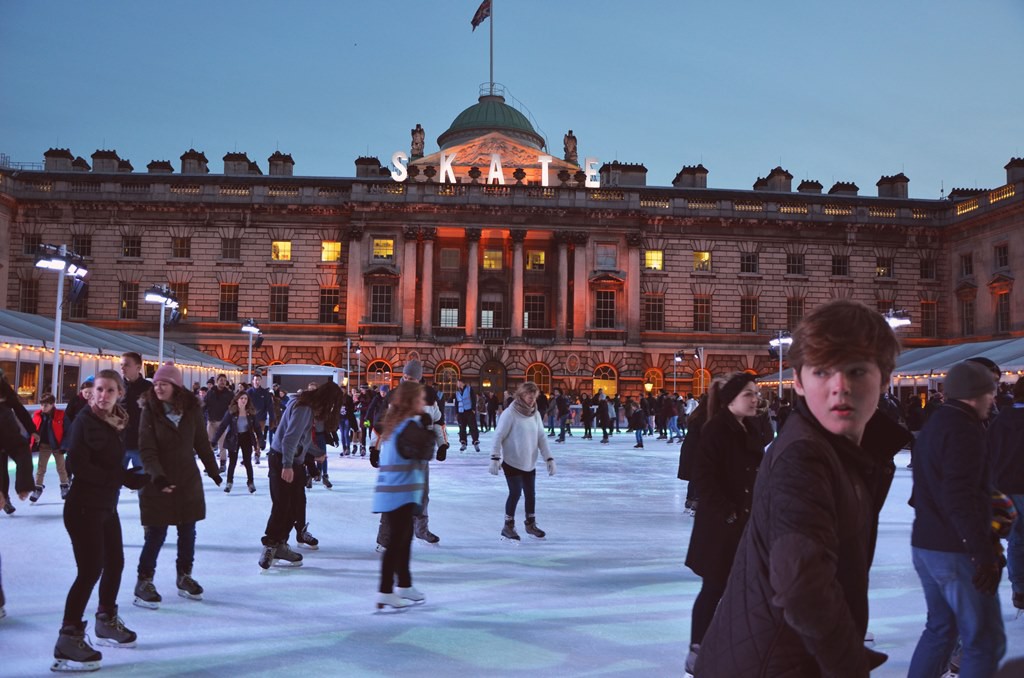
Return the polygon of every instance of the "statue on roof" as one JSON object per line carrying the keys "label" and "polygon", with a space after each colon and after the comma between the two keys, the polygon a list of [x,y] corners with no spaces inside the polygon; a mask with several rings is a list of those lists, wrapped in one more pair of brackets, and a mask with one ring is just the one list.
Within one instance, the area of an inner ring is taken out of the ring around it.
{"label": "statue on roof", "polygon": [[412,159],[422,158],[424,153],[424,144],[425,132],[420,123],[417,123],[416,127],[410,131],[412,139],[411,146],[410,155]]}
{"label": "statue on roof", "polygon": [[564,161],[574,164],[578,164],[577,144],[577,140],[572,131],[571,128],[563,138],[564,150]]}

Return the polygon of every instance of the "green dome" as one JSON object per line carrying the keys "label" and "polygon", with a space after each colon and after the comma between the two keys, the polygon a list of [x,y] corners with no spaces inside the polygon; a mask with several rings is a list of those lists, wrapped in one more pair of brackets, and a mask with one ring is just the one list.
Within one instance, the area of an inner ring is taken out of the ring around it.
{"label": "green dome", "polygon": [[457,116],[447,131],[440,135],[437,140],[439,146],[443,149],[455,144],[464,142],[491,132],[500,131],[527,141],[531,145],[541,148],[544,144],[543,138],[538,134],[531,123],[521,112],[506,104],[502,96],[494,95],[480,96],[479,102],[467,108]]}

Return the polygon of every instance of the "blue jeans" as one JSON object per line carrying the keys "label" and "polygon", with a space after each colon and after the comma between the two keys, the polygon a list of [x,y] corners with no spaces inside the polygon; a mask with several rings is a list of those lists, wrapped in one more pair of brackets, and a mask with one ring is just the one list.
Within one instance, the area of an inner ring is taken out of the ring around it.
{"label": "blue jeans", "polygon": [[1006,552],[1008,576],[1014,593],[1024,593],[1024,495],[1018,494],[1009,496],[1018,512],[1018,518],[1014,523],[1008,539],[1008,547]]}
{"label": "blue jeans", "polygon": [[636,442],[638,445],[642,445],[643,441],[643,430],[639,428],[634,431],[635,432]]}
{"label": "blue jeans", "polygon": [[678,416],[673,416],[668,418],[667,424],[667,428],[672,437],[683,437],[678,427]]}
{"label": "blue jeans", "polygon": [[[147,572],[150,576],[155,572],[158,554],[166,539],[168,526],[144,526],[144,543],[140,556],[138,568],[140,575]],[[179,524],[177,528],[177,559],[176,564],[178,573],[191,573],[194,560],[196,533],[196,522]]]}
{"label": "blue jeans", "polygon": [[137,449],[126,449],[124,453],[123,461],[122,465],[124,469],[128,469],[129,467],[136,468],[142,468],[143,465],[141,461],[140,451]]}
{"label": "blue jeans", "polygon": [[520,496],[525,496],[525,511],[528,518],[532,518],[535,511],[535,489],[536,471],[524,472],[513,469],[509,470],[506,464],[504,471],[509,492],[506,502],[505,511],[508,518],[514,518]]}
{"label": "blue jeans", "polygon": [[967,554],[935,551],[912,547],[912,560],[923,586],[927,607],[926,627],[919,640],[911,661],[908,678],[934,678],[944,672],[959,635],[962,641],[962,651],[959,678],[989,677],[995,673],[1006,650],[1005,634],[998,595],[986,595],[976,590],[972,582],[976,567]]}
{"label": "blue jeans", "polygon": [[569,416],[571,416],[567,414],[565,415],[559,415],[557,419],[557,425],[559,429],[559,433],[558,440],[564,442],[568,428]]}

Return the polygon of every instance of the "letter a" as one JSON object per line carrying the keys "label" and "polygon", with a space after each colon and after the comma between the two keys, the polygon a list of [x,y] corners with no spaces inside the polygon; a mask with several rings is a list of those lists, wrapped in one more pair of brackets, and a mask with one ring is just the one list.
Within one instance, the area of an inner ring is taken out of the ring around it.
{"label": "letter a", "polygon": [[501,162],[501,158],[499,154],[492,154],[490,166],[487,181],[488,184],[493,184],[495,179],[497,179],[497,183],[501,185],[505,184]]}

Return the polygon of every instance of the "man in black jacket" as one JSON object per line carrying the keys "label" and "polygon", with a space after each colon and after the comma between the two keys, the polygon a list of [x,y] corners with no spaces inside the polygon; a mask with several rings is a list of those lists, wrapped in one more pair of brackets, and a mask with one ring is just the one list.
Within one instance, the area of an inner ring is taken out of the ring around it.
{"label": "man in black jacket", "polygon": [[843,299],[814,308],[795,331],[789,355],[800,400],[782,432],[769,449],[758,470],[750,518],[737,551],[725,593],[697,652],[695,673],[698,677],[793,676],[844,676],[864,678],[887,657],[863,646],[868,623],[868,576],[875,549],[878,519],[895,471],[893,457],[910,435],[877,410],[878,399],[889,380],[899,348],[897,339],[880,314],[861,303]]}
{"label": "man in black jacket", "polygon": [[927,677],[942,674],[959,635],[963,644],[960,659],[961,676],[993,676],[1006,649],[1005,633],[997,594],[1003,562],[992,528],[991,476],[983,422],[992,410],[997,384],[991,372],[983,365],[968,360],[950,368],[945,381],[946,402],[931,415],[915,443],[913,506],[916,511],[911,540],[913,562],[923,587],[928,610],[926,625],[913,655],[908,676]]}
{"label": "man in black jacket", "polygon": [[133,468],[142,468],[142,464],[139,449],[139,430],[141,418],[141,409],[139,401],[142,395],[152,388],[152,383],[143,376],[142,371],[143,366],[141,354],[134,352],[127,352],[122,355],[121,370],[126,389],[120,404],[128,414],[128,422],[122,434],[125,450],[123,467],[127,469],[130,463]]}
{"label": "man in black jacket", "polygon": [[257,428],[259,438],[259,449],[256,453],[256,461],[259,462],[259,451],[266,448],[266,432],[277,423],[275,419],[275,409],[273,403],[273,396],[269,389],[262,387],[262,378],[258,374],[253,376],[252,385],[247,392],[249,399],[256,411],[256,419],[262,425]]}
{"label": "man in black jacket", "polygon": [[206,419],[207,433],[216,452],[219,448],[220,473],[226,472],[227,449],[225,443],[227,432],[217,441],[212,438],[215,434],[229,407],[234,396],[232,389],[228,387],[227,375],[221,374],[216,378],[215,385],[209,389],[203,401],[202,408]]}
{"label": "man in black jacket", "polygon": [[10,500],[10,482],[8,468],[8,459],[13,460],[16,465],[15,491],[23,502],[35,486],[33,475],[33,466],[30,445],[36,444],[39,439],[34,422],[21,402],[15,390],[6,380],[2,371],[0,371],[0,492],[6,500],[3,509],[8,514],[14,513],[15,509]]}

